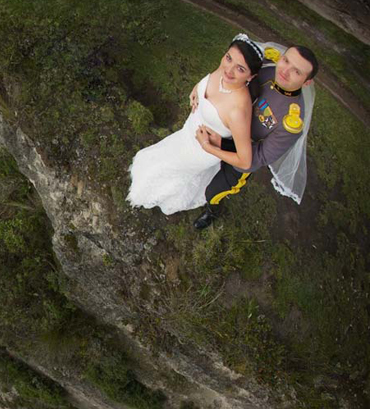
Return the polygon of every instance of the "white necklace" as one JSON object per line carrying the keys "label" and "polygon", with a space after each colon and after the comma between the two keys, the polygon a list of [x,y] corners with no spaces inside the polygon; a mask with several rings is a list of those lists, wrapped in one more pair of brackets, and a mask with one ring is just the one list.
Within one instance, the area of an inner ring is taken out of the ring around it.
{"label": "white necklace", "polygon": [[219,92],[225,94],[229,94],[242,88],[245,86],[248,86],[249,82],[249,81],[244,85],[238,88],[233,90],[227,89],[223,87],[223,78],[221,75],[219,83]]}
{"label": "white necklace", "polygon": [[227,89],[223,87],[223,78],[221,75],[219,83],[219,92],[224,94],[228,94],[232,93],[232,90]]}

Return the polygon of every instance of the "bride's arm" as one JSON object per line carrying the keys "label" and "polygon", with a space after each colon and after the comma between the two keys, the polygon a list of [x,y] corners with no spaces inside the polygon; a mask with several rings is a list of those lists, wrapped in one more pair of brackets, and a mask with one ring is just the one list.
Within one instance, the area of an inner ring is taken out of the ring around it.
{"label": "bride's arm", "polygon": [[229,128],[232,133],[236,148],[236,152],[232,152],[221,150],[220,147],[213,145],[210,141],[208,132],[204,126],[200,127],[197,133],[197,138],[203,149],[207,152],[232,165],[242,169],[246,169],[250,168],[252,161],[251,129],[251,110],[239,109],[234,109],[230,112],[229,119]]}

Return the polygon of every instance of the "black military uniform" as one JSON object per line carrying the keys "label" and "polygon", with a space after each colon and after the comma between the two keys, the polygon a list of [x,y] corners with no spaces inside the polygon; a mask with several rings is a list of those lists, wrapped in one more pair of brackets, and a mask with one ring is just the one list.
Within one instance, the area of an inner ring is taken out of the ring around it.
{"label": "black military uniform", "polygon": [[[297,140],[302,135],[304,111],[304,103],[301,89],[290,92],[281,89],[275,82],[275,64],[265,59],[265,63],[259,73],[258,78],[260,86],[259,95],[253,106],[251,131],[252,141],[252,166],[248,169],[240,169],[221,161],[221,168],[206,189],[207,211],[196,220],[194,226],[199,229],[207,227],[217,215],[219,202],[228,195],[238,193],[251,173],[263,166],[271,164],[281,157]],[[232,139],[223,139],[221,146],[222,150],[236,151]],[[206,214],[208,211],[208,219]]]}

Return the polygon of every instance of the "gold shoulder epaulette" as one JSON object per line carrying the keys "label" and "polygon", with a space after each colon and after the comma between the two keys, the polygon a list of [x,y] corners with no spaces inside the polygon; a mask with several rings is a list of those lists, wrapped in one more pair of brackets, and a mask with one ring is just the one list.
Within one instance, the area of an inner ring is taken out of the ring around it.
{"label": "gold shoulder epaulette", "polygon": [[289,107],[289,114],[285,115],[282,122],[284,127],[288,132],[292,133],[297,134],[301,132],[304,124],[302,119],[300,117],[300,108],[298,104],[294,103],[292,103]]}
{"label": "gold shoulder epaulette", "polygon": [[264,57],[269,60],[271,60],[275,63],[277,63],[277,62],[280,58],[281,53],[275,48],[271,47],[267,47],[264,51]]}

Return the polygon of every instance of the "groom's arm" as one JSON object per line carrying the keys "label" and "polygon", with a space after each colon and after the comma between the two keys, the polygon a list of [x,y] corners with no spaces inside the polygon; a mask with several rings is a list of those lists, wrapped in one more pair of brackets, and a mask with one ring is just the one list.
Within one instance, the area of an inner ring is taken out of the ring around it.
{"label": "groom's arm", "polygon": [[226,138],[222,138],[221,141],[221,149],[227,151],[232,152],[236,152],[236,147],[233,139]]}
{"label": "groom's arm", "polygon": [[[297,134],[293,134],[289,133],[284,130],[279,130],[277,129],[266,138],[257,142],[252,142],[252,164],[250,168],[245,170],[247,172],[254,172],[261,167],[270,165],[280,158],[297,140],[301,135],[301,133]],[[230,152],[236,152],[236,148],[233,139],[229,139],[221,138],[221,149]]]}
{"label": "groom's arm", "polygon": [[283,129],[276,129],[264,139],[252,143],[252,163],[250,168],[242,170],[245,172],[254,172],[264,166],[270,165],[276,161],[288,151],[300,137],[302,133],[294,134],[290,133]]}

